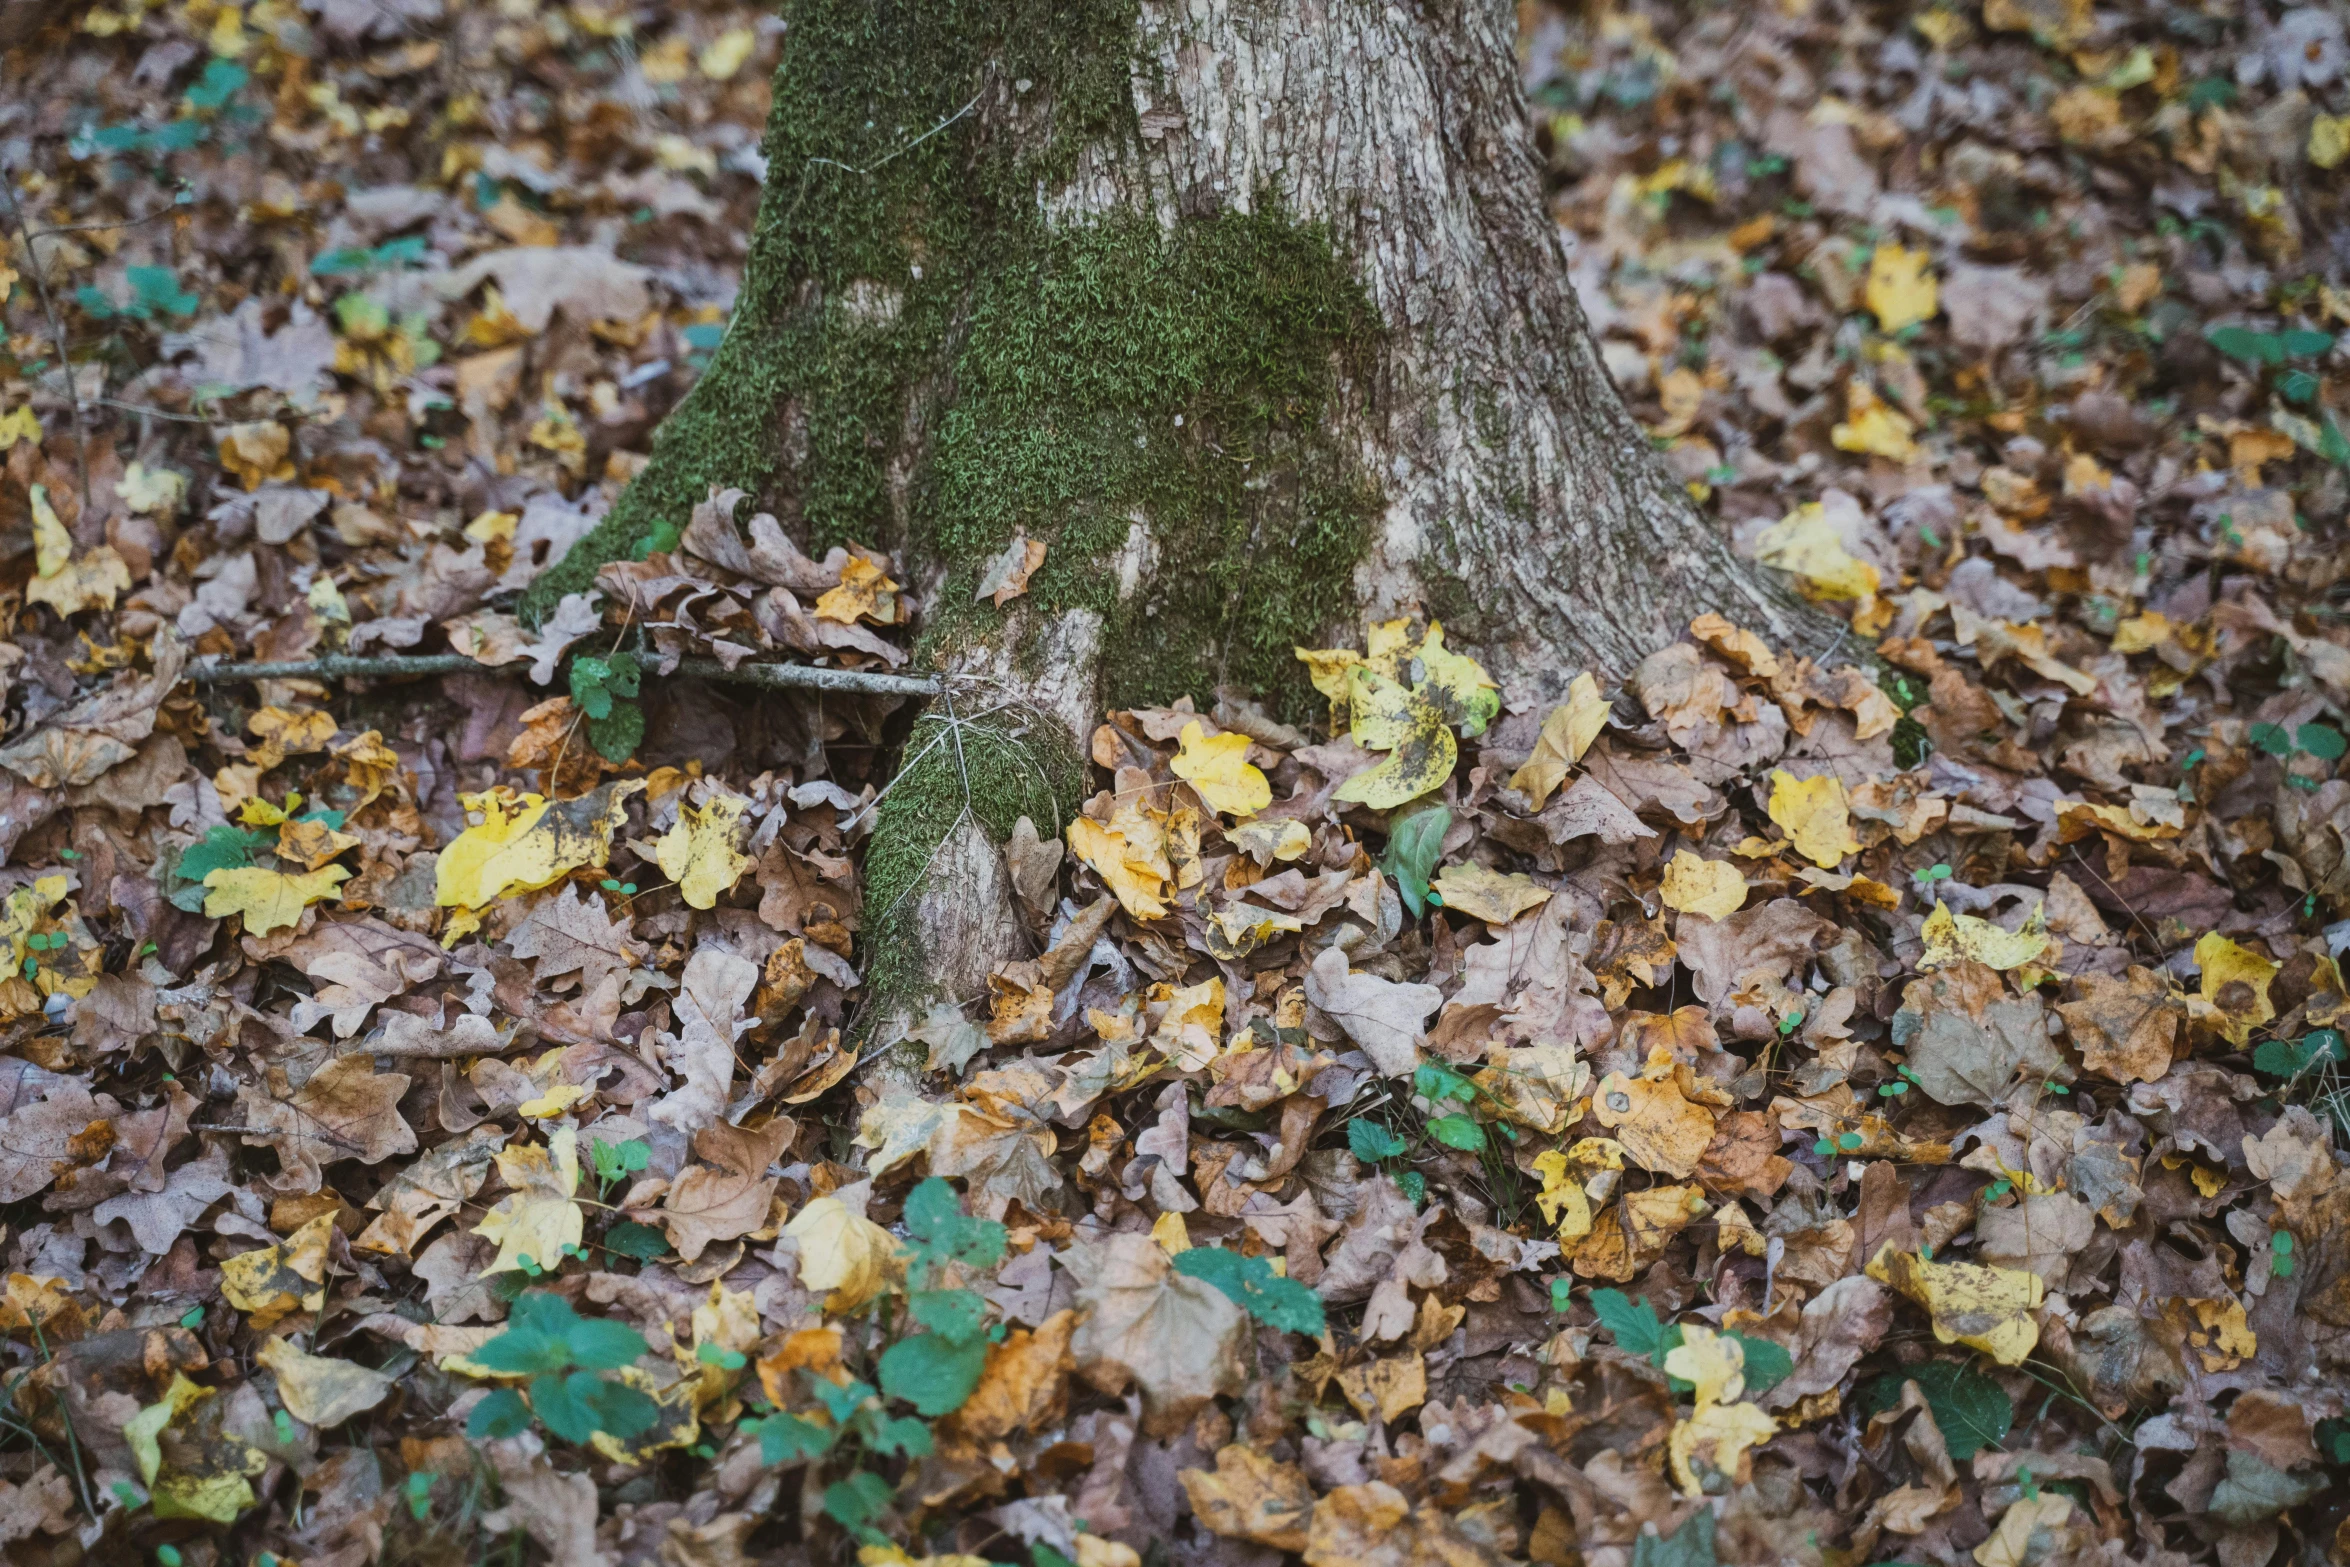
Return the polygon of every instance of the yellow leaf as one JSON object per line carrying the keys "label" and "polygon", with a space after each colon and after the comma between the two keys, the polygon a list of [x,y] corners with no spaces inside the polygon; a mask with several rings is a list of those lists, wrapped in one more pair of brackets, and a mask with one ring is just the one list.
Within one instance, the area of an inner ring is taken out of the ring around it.
{"label": "yellow leaf", "polygon": [[1388,751],[1384,760],[1346,780],[1336,793],[1339,800],[1389,810],[1441,786],[1452,773],[1457,757],[1457,743],[1441,712],[1406,688],[1360,664],[1349,671],[1349,703],[1352,738],[1365,749]]}
{"label": "yellow leaf", "polygon": [[1898,1251],[1889,1241],[1866,1266],[1867,1276],[1895,1289],[1929,1311],[1937,1340],[1979,1349],[2007,1367],[2023,1363],[2037,1343],[2038,1329],[2033,1313],[2042,1305],[2045,1286],[2038,1273],[1976,1264],[1931,1262],[1914,1253]]}
{"label": "yellow leaf", "polygon": [[1414,1351],[1402,1355],[1366,1362],[1342,1372],[1338,1379],[1342,1393],[1361,1416],[1367,1419],[1374,1415],[1390,1424],[1426,1401],[1427,1383],[1425,1362],[1422,1353]]}
{"label": "yellow leaf", "polygon": [[1239,823],[1226,830],[1226,837],[1237,849],[1266,865],[1276,860],[1291,861],[1300,858],[1311,849],[1312,835],[1303,823],[1293,818]]}
{"label": "yellow leaf", "polygon": [[1191,1249],[1187,1223],[1181,1212],[1170,1210],[1162,1213],[1151,1229],[1151,1237],[1168,1255],[1173,1256]]}
{"label": "yellow leaf", "polygon": [[1686,1496],[1698,1496],[1704,1493],[1703,1479],[1694,1468],[1697,1461],[1738,1483],[1750,1448],[1771,1439],[1778,1431],[1776,1420],[1752,1403],[1701,1404],[1690,1417],[1677,1423],[1668,1443],[1674,1477]]}
{"label": "yellow leaf", "polygon": [[547,1145],[509,1148],[496,1155],[498,1170],[510,1190],[474,1230],[500,1247],[496,1257],[483,1274],[517,1270],[526,1255],[537,1265],[550,1270],[557,1266],[567,1247],[579,1244],[584,1234],[584,1214],[572,1197],[581,1176],[574,1129],[566,1127],[554,1132]]}
{"label": "yellow leaf", "polygon": [[309,1354],[286,1338],[274,1336],[266,1339],[255,1358],[276,1374],[280,1402],[297,1419],[317,1428],[336,1425],[383,1402],[395,1379],[347,1360]]}
{"label": "yellow leaf", "polygon": [[2201,972],[2199,998],[2202,1004],[2191,1009],[2196,1020],[2215,1029],[2240,1048],[2246,1043],[2251,1032],[2277,1016],[2268,988],[2280,967],[2245,947],[2214,932],[2205,934],[2196,945],[2195,958]]}
{"label": "yellow leaf", "polygon": [[137,461],[126,466],[122,479],[116,483],[116,493],[130,510],[168,519],[177,514],[184,500],[187,487],[187,476],[168,468],[151,469]]}
{"label": "yellow leaf", "polygon": [[327,1212],[310,1221],[282,1241],[226,1259],[222,1265],[222,1293],[231,1306],[250,1315],[250,1326],[263,1332],[295,1308],[316,1312],[323,1304],[328,1241],[335,1215]]}
{"label": "yellow leaf", "polygon": [[[20,407],[0,418],[0,452],[9,451],[20,439],[38,444],[43,436],[43,429],[37,416],[28,404]],[[0,273],[12,284],[18,274],[4,267],[0,267]]]}
{"label": "yellow leaf", "polygon": [[742,820],[750,803],[746,797],[723,792],[699,808],[681,804],[675,825],[657,842],[657,862],[661,871],[676,884],[686,904],[697,909],[713,909],[719,896],[731,889],[753,862],[735,847]]}
{"label": "yellow leaf", "polygon": [[340,899],[339,885],[353,875],[348,867],[334,865],[294,875],[264,867],[218,868],[206,874],[203,884],[208,890],[204,903],[205,916],[217,919],[241,913],[247,934],[259,936],[297,923],[305,907],[329,897]]}
{"label": "yellow leaf", "polygon": [[2020,929],[2012,934],[1986,919],[1953,913],[1938,899],[1935,911],[1923,924],[1920,934],[1926,948],[1916,963],[1921,972],[1969,958],[2001,972],[2018,969],[2030,964],[2052,965],[2062,954],[2062,944],[2048,935],[2044,904],[2036,907]]}
{"label": "yellow leaf", "polygon": [[1250,737],[1236,732],[1207,737],[1197,719],[1185,724],[1179,738],[1179,749],[1171,765],[1174,774],[1190,783],[1210,808],[1226,815],[1246,817],[1263,810],[1271,803],[1271,785],[1261,770],[1245,761]]}
{"label": "yellow leaf", "polygon": [[815,1199],[784,1227],[799,1245],[799,1282],[809,1291],[827,1291],[826,1310],[835,1313],[853,1312],[885,1289],[898,1244],[886,1230],[850,1210],[839,1198],[828,1196]]}
{"label": "yellow leaf", "polygon": [[288,457],[292,440],[286,427],[273,419],[231,425],[221,434],[218,450],[222,465],[237,476],[249,492],[268,482],[291,480],[297,471]]}
{"label": "yellow leaf", "polygon": [[[2062,1528],[2071,1518],[2073,1504],[2070,1497],[2061,1492],[2045,1491],[2036,1497],[2020,1497],[2008,1507],[1991,1536],[1973,1550],[1973,1558],[1979,1567],[2021,1567],[2050,1555],[2048,1532]],[[2043,1536],[2039,1549],[2034,1551],[2034,1535]]]}
{"label": "yellow leaf", "polygon": [[321,711],[265,706],[248,717],[246,728],[260,743],[253,747],[249,757],[264,773],[282,764],[287,756],[322,751],[332,740],[338,725],[331,714]]}
{"label": "yellow leaf", "polygon": [[1166,857],[1164,831],[1130,801],[1117,809],[1108,828],[1083,815],[1072,819],[1066,832],[1070,850],[1098,873],[1129,915],[1138,919],[1156,919],[1167,912],[1162,898],[1173,875]]}
{"label": "yellow leaf", "polygon": [[1537,1156],[1533,1162],[1533,1171],[1542,1178],[1543,1186],[1535,1197],[1546,1222],[1555,1225],[1558,1242],[1569,1248],[1592,1231],[1593,1215],[1581,1180],[1571,1173],[1567,1153],[1552,1148]]}
{"label": "yellow leaf", "polygon": [[1306,665],[1310,679],[1316,690],[1331,701],[1335,710],[1342,709],[1347,699],[1349,670],[1364,661],[1362,654],[1350,649],[1309,649],[1298,647],[1293,649],[1294,656]]}
{"label": "yellow leaf", "polygon": [[1611,711],[1591,673],[1583,672],[1571,682],[1567,701],[1553,709],[1545,719],[1532,755],[1511,777],[1510,786],[1527,795],[1534,809],[1541,809],[1572,767],[1579,762],[1607,722]]}
{"label": "yellow leaf", "polygon": [[1433,883],[1445,908],[1464,913],[1495,926],[1506,926],[1523,914],[1548,902],[1553,893],[1522,873],[1502,873],[1473,862],[1444,867]]}
{"label": "yellow leaf", "polygon": [[536,794],[518,794],[504,787],[459,797],[466,810],[481,812],[484,821],[460,834],[440,855],[436,876],[436,903],[443,907],[480,908],[507,894],[549,886],[576,868],[603,865],[609,856],[611,835],[625,815],[626,799],[646,786],[642,779],[609,783],[578,799],[553,803]]}
{"label": "yellow leaf", "polygon": [[2243,1304],[2232,1296],[2222,1299],[2195,1299],[2190,1302],[2200,1331],[2191,1331],[2187,1339],[2208,1372],[2232,1371],[2258,1351],[2257,1336],[2250,1327]]}
{"label": "yellow leaf", "polygon": [[1852,835],[1843,781],[1831,773],[1800,780],[1784,770],[1774,770],[1768,810],[1771,820],[1787,831],[1797,851],[1823,869],[1833,869],[1848,855],[1859,852],[1861,846]]}
{"label": "yellow leaf", "polygon": [[852,556],[844,567],[840,584],[820,595],[813,610],[814,617],[846,625],[866,618],[882,625],[894,624],[899,617],[895,593],[899,587],[880,567],[862,556]]}
{"label": "yellow leaf", "polygon": [[[266,1455],[220,1428],[220,1407],[204,1408],[218,1390],[197,1386],[176,1370],[164,1397],[123,1422],[122,1430],[143,1482],[148,1486],[156,1518],[197,1517],[228,1525],[256,1501],[248,1477],[262,1473],[270,1463]],[[170,1466],[166,1467],[160,1436],[169,1428],[180,1428],[181,1439],[173,1443]]]}
{"label": "yellow leaf", "polygon": [[697,63],[699,70],[706,78],[716,81],[729,80],[737,74],[748,60],[756,44],[756,33],[752,28],[741,27],[728,30],[701,51]]}
{"label": "yellow leaf", "polygon": [[2116,625],[2111,644],[2114,652],[2125,654],[2149,651],[2171,639],[2173,628],[2167,617],[2159,611],[2149,610],[2139,615],[2122,620]]}
{"label": "yellow leaf", "polygon": [[1742,908],[1748,891],[1744,876],[1729,862],[1707,860],[1685,849],[1677,851],[1663,873],[1660,895],[1665,905],[1679,912],[1699,915],[1712,920],[1723,919]]}
{"label": "yellow leaf", "polygon": [[1444,647],[1442,624],[1431,622],[1419,645],[1396,650],[1397,661],[1417,697],[1438,709],[1446,722],[1471,739],[1481,734],[1500,708],[1498,685],[1475,660]]}
{"label": "yellow leaf", "polygon": [[1882,580],[1877,568],[1849,554],[1820,503],[1809,501],[1766,529],[1756,538],[1756,558],[1763,564],[1795,574],[1806,591],[1816,597],[1831,600],[1872,600]]}
{"label": "yellow leaf", "polygon": [[2332,170],[2350,156],[2350,115],[2334,116],[2319,114],[2312,119],[2307,147],[2308,160],[2319,169]]}
{"label": "yellow leaf", "polygon": [[1880,329],[1889,334],[1932,318],[1938,311],[1938,284],[1928,265],[1929,257],[1924,250],[1909,250],[1894,244],[1878,244],[1872,256],[1865,287],[1865,303],[1878,319]]}
{"label": "yellow leaf", "polygon": [[37,565],[35,575],[25,588],[26,603],[48,603],[62,618],[89,609],[113,608],[118,595],[132,585],[128,566],[112,546],[100,544],[75,560],[72,539],[50,503],[45,485],[35,484],[28,487]]}
{"label": "yellow leaf", "polygon": [[1694,1172],[1715,1132],[1714,1116],[1703,1106],[1689,1101],[1681,1091],[1669,1052],[1661,1051],[1639,1078],[1617,1071],[1602,1079],[1593,1097],[1592,1113],[1620,1142],[1626,1155],[1645,1169],[1683,1179]]}
{"label": "yellow leaf", "polygon": [[580,1102],[592,1096],[594,1090],[590,1087],[576,1084],[553,1084],[540,1096],[517,1105],[517,1112],[524,1117],[534,1119],[548,1119],[564,1114]]}
{"label": "yellow leaf", "polygon": [[1669,1375],[1692,1383],[1697,1405],[1734,1402],[1742,1396],[1744,1351],[1740,1340],[1694,1323],[1682,1326],[1682,1343],[1668,1352],[1663,1367]]}
{"label": "yellow leaf", "polygon": [[1904,414],[1884,402],[1867,383],[1855,377],[1847,386],[1847,420],[1831,428],[1831,443],[1839,450],[1881,457],[1905,465],[1918,459],[1921,455],[1914,442],[1914,423]]}

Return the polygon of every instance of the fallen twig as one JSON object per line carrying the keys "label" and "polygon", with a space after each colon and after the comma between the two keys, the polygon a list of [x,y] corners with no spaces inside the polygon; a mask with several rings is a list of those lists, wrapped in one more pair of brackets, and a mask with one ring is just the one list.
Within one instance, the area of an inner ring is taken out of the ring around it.
{"label": "fallen twig", "polygon": [[[361,656],[329,655],[307,660],[231,663],[200,661],[190,665],[185,677],[201,685],[266,680],[412,677],[466,672],[517,673],[521,665],[488,666],[462,654]],[[675,674],[716,681],[781,689],[806,689],[880,695],[933,696],[940,690],[939,681],[926,677],[783,663],[742,663],[730,669],[714,659],[689,658],[679,661]]]}

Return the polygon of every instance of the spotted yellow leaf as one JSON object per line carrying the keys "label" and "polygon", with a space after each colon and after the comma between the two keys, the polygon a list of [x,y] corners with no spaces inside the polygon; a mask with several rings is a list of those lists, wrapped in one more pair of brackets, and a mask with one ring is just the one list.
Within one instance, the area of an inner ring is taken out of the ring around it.
{"label": "spotted yellow leaf", "polygon": [[323,1304],[328,1242],[334,1216],[330,1212],[311,1220],[283,1240],[261,1248],[229,1257],[222,1264],[222,1294],[232,1307],[249,1314],[251,1327],[263,1332],[295,1308],[316,1312]]}
{"label": "spotted yellow leaf", "polygon": [[1411,690],[1361,664],[1349,671],[1349,704],[1352,738],[1365,749],[1389,753],[1382,761],[1346,780],[1336,793],[1339,800],[1389,810],[1442,786],[1457,762],[1457,744],[1441,710],[1418,699]]}
{"label": "spotted yellow leaf", "polygon": [[1928,1311],[1937,1339],[1943,1343],[1961,1343],[1989,1355],[2003,1366],[2020,1365],[2038,1343],[2036,1313],[2043,1301],[2046,1286],[2038,1273],[1976,1264],[1931,1262],[1914,1253],[1897,1250],[1889,1241],[1866,1266],[1867,1277],[1892,1287]]}
{"label": "spotted yellow leaf", "polygon": [[[196,1385],[176,1370],[163,1398],[124,1421],[121,1428],[143,1483],[148,1487],[154,1515],[160,1519],[192,1517],[229,1525],[257,1500],[248,1479],[268,1469],[269,1457],[222,1428],[222,1407],[211,1403],[219,1390]],[[167,1463],[162,1437],[168,1429],[176,1434]]]}
{"label": "spotted yellow leaf", "polygon": [[468,812],[479,812],[484,819],[458,836],[441,854],[437,865],[435,902],[440,906],[479,909],[506,895],[548,886],[579,867],[604,865],[609,855],[612,833],[624,817],[627,799],[646,787],[644,780],[622,780],[607,784],[575,800],[552,802],[536,794],[518,794],[505,787],[459,797]]}
{"label": "spotted yellow leaf", "polygon": [[713,909],[719,896],[731,889],[753,862],[735,847],[750,800],[730,793],[720,793],[700,807],[681,805],[676,822],[656,844],[658,868],[678,886],[681,895],[690,908]]}
{"label": "spotted yellow leaf", "polygon": [[1246,734],[1226,733],[1207,737],[1197,719],[1185,724],[1179,738],[1179,749],[1171,765],[1174,774],[1190,783],[1210,808],[1226,815],[1246,817],[1263,810],[1271,803],[1271,787],[1264,773],[1245,759],[1251,741]]}
{"label": "spotted yellow leaf", "polygon": [[1966,958],[2003,972],[2022,968],[2029,964],[2050,965],[2062,956],[2062,943],[2049,935],[2044,905],[2036,907],[2020,928],[2012,933],[1981,917],[1953,913],[1938,899],[1935,910],[1925,921],[1920,932],[1925,947],[1916,964],[1924,972]]}
{"label": "spotted yellow leaf", "polygon": [[2191,1004],[2191,1015],[2241,1048],[2253,1030],[2274,1019],[2276,1011],[2268,989],[2280,967],[2247,948],[2215,932],[2204,935],[2195,946],[2195,958],[2201,972],[2198,1005]]}
{"label": "spotted yellow leaf", "polygon": [[1777,1421],[1752,1403],[1700,1403],[1691,1416],[1678,1422],[1669,1440],[1668,1451],[1675,1480],[1687,1497],[1704,1495],[1705,1477],[1696,1472],[1698,1463],[1730,1479],[1733,1484],[1741,1480],[1749,1449],[1777,1435]]}
{"label": "spotted yellow leaf", "polygon": [[23,591],[27,603],[46,603],[63,618],[88,610],[113,608],[118,595],[131,587],[129,566],[111,545],[100,544],[76,558],[72,538],[49,501],[46,486],[37,483],[28,487],[35,549],[35,574]]}

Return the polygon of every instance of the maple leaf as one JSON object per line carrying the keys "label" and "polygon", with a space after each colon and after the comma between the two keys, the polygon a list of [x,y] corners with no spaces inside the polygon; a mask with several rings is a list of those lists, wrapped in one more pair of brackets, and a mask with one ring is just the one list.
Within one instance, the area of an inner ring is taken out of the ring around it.
{"label": "maple leaf", "polygon": [[731,889],[753,862],[735,847],[750,800],[729,792],[716,792],[701,806],[681,805],[675,825],[656,843],[660,870],[677,884],[681,896],[691,908],[712,909],[720,895]]}
{"label": "maple leaf", "polygon": [[645,960],[646,949],[631,938],[629,921],[612,919],[603,901],[582,891],[576,883],[566,883],[553,898],[541,900],[509,936],[508,949],[517,957],[534,960],[536,976],[543,982],[577,972],[584,990],[593,991],[609,975],[631,969]]}
{"label": "maple leaf", "polygon": [[568,1126],[553,1132],[546,1145],[510,1148],[495,1155],[498,1171],[510,1190],[473,1231],[497,1245],[496,1259],[480,1271],[486,1274],[520,1269],[526,1255],[536,1265],[550,1271],[558,1265],[567,1248],[578,1245],[584,1236],[584,1215],[574,1198],[580,1177],[576,1132]]}
{"label": "maple leaf", "polygon": [[1771,819],[1787,831],[1798,853],[1824,869],[1834,869],[1846,856],[1860,852],[1861,846],[1852,835],[1843,781],[1831,772],[1800,780],[1784,770],[1773,770],[1768,808]]}
{"label": "maple leaf", "polygon": [[1878,319],[1880,330],[1892,334],[1929,319],[1938,312],[1937,282],[1929,266],[1929,255],[1923,250],[1910,250],[1895,244],[1879,244],[1872,253],[1865,286],[1865,302]]}
{"label": "maple leaf", "polygon": [[2042,1303],[2045,1290],[2040,1276],[2031,1272],[1975,1264],[1931,1262],[1887,1243],[1866,1266],[1867,1277],[1899,1290],[1929,1312],[1937,1339],[1944,1343],[1960,1343],[1984,1352],[2002,1365],[2021,1365],[2038,1341],[2039,1328],[2034,1315]]}
{"label": "maple leaf", "polygon": [[1186,723],[1179,737],[1179,749],[1170,766],[1175,775],[1189,782],[1210,808],[1225,815],[1247,817],[1265,809],[1271,802],[1271,786],[1262,771],[1245,760],[1251,741],[1246,734],[1230,733],[1207,737],[1198,720]]}
{"label": "maple leaf", "polygon": [[1070,1345],[1082,1373],[1107,1391],[1120,1391],[1130,1382],[1141,1387],[1147,1431],[1175,1430],[1211,1398],[1237,1392],[1247,1381],[1240,1355],[1248,1317],[1214,1285],[1177,1273],[1166,1253],[1147,1235],[1121,1231],[1073,1248],[1063,1260],[1078,1284],[1077,1301],[1086,1314]]}

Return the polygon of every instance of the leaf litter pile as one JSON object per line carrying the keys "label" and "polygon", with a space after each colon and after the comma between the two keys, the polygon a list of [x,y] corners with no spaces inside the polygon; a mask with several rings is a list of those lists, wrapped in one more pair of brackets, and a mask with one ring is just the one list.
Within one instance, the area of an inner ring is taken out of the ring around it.
{"label": "leaf litter pile", "polygon": [[[2348,1478],[2350,841],[2343,245],[2350,101],[2340,12],[2012,0],[1950,6],[1524,9],[1526,74],[1554,199],[1607,364],[1694,495],[1849,627],[1816,647],[1774,647],[1711,614],[1633,670],[1555,671],[1564,702],[1526,700],[1415,616],[1300,654],[1310,709],[1235,691],[1105,716],[1088,743],[1093,794],[1066,822],[1022,821],[1007,850],[1023,949],[976,994],[881,1029],[860,858],[907,732],[904,701],[683,679],[679,661],[918,666],[932,589],[729,492],[669,522],[535,627],[515,599],[600,516],[724,331],[756,199],[777,20],[745,9],[131,2],[10,8],[3,381],[0,1200],[6,1207],[0,1549],[18,1563],[944,1562],[1664,1566],[2342,1561]],[[427,679],[192,682],[198,661],[442,653],[478,667]],[[1047,546],[1015,536],[983,581],[994,610],[1022,595]]]}

